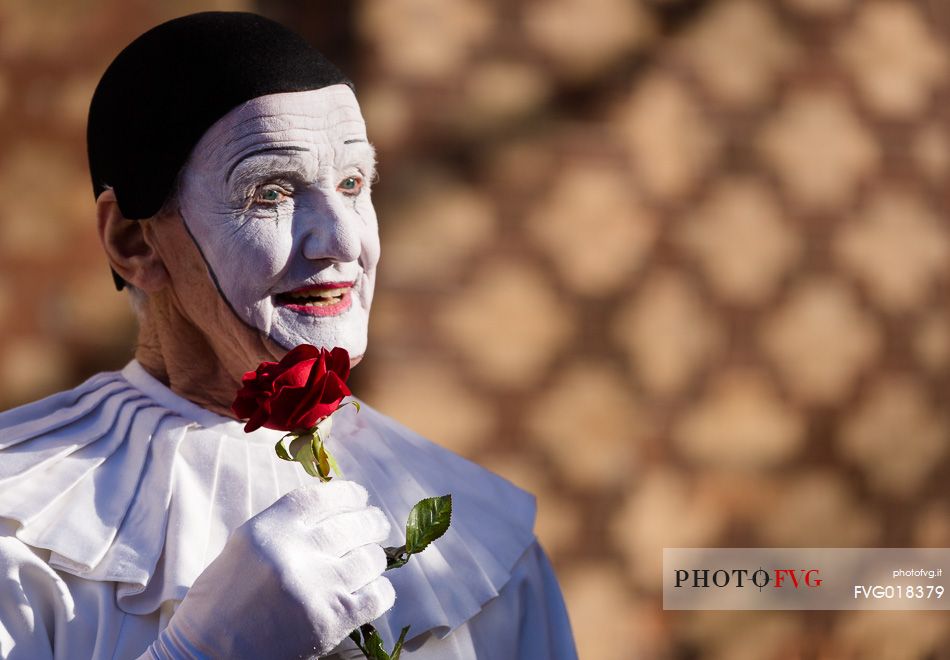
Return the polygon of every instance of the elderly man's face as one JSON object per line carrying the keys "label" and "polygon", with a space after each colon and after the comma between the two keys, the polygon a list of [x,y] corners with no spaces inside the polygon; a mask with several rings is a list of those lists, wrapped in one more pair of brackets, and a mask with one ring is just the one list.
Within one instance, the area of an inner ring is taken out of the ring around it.
{"label": "elderly man's face", "polygon": [[353,357],[361,356],[366,349],[368,321],[379,251],[378,228],[369,188],[374,175],[374,155],[355,96],[345,84],[321,89],[259,97],[231,111],[210,128],[195,147],[183,173],[178,196],[183,221],[204,258],[219,291],[238,318],[287,350],[302,343],[347,349]]}

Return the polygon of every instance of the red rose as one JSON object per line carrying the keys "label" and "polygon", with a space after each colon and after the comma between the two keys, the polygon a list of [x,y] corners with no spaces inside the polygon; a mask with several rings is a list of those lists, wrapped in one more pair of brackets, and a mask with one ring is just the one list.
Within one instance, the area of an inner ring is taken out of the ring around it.
{"label": "red rose", "polygon": [[307,432],[321,420],[336,411],[344,397],[351,393],[345,382],[349,375],[350,363],[348,352],[342,348],[334,348],[331,352],[303,343],[289,352],[278,362],[262,362],[257,370],[244,373],[242,385],[231,408],[237,417],[249,419],[244,430],[249,433],[261,427],[290,432]]}

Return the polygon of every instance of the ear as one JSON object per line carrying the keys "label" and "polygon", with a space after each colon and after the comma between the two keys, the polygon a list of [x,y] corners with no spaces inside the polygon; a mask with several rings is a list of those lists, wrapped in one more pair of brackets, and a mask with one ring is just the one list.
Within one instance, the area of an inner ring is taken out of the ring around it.
{"label": "ear", "polygon": [[112,189],[105,189],[97,199],[97,220],[100,239],[111,266],[124,280],[146,293],[154,292],[164,287],[169,281],[169,276],[164,264],[155,248],[148,241],[141,221],[128,219],[123,216]]}

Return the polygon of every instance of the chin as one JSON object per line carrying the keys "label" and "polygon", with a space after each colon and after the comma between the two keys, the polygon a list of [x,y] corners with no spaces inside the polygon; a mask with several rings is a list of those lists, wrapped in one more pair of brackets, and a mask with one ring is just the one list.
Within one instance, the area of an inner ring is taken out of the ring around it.
{"label": "chin", "polygon": [[366,351],[368,339],[368,331],[365,315],[355,314],[348,315],[334,319],[320,319],[316,322],[311,319],[304,323],[275,323],[268,334],[269,339],[286,350],[290,350],[301,344],[309,344],[322,348],[331,349],[337,347],[344,348],[350,354],[353,365],[359,361]]}

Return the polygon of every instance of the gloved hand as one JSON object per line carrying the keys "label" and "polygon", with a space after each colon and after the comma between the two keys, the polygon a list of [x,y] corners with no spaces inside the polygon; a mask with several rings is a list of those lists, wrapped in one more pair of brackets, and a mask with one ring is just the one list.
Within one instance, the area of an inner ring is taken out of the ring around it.
{"label": "gloved hand", "polygon": [[387,562],[380,544],[390,532],[389,522],[380,510],[367,504],[367,491],[356,483],[336,479],[328,483],[315,483],[292,491],[236,530],[218,557],[201,573],[158,638],[143,658],[292,658],[324,655],[338,645],[352,630],[379,617],[394,604],[395,594],[390,581],[382,575]]}

